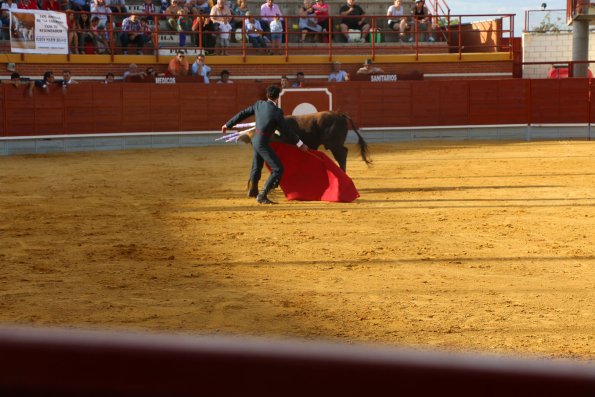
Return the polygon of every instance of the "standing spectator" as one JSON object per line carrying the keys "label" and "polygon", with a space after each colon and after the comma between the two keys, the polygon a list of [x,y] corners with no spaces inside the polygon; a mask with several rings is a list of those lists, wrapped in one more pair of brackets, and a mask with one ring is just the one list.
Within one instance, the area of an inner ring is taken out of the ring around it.
{"label": "standing spectator", "polygon": [[119,14],[122,16],[128,12],[125,4],[125,0],[108,0],[107,4],[106,5],[110,7],[111,12]]}
{"label": "standing spectator", "polygon": [[168,71],[173,77],[180,76],[184,76],[188,75],[189,67],[188,63],[185,59],[185,55],[184,51],[178,50],[175,57],[171,59],[168,65]]}
{"label": "standing spectator", "polygon": [[[312,7],[314,11],[317,18],[317,22],[321,29],[323,33],[328,32],[329,10],[328,4],[323,0],[316,0],[316,3]],[[323,41],[327,42],[328,38],[325,34],[323,37]]]}
{"label": "standing spectator", "polygon": [[305,77],[304,73],[300,71],[301,72],[297,72],[295,81],[292,85],[292,88],[300,88],[304,87],[305,81]]}
{"label": "standing spectator", "polygon": [[28,9],[35,10],[39,9],[36,1],[30,0],[21,0],[18,4],[18,8],[21,9]]}
{"label": "standing spectator", "polygon": [[[270,23],[276,15],[278,16],[283,25],[283,21],[281,10],[277,4],[274,4],[274,0],[265,0],[267,1],[261,5],[260,12],[261,19],[260,20],[260,24],[264,32],[270,32]],[[284,24],[283,26],[283,30],[285,29]]]}
{"label": "standing spectator", "polygon": [[222,70],[220,74],[220,80],[216,83],[221,84],[231,84],[234,82],[228,78],[231,76],[228,70]]}
{"label": "standing spectator", "polygon": [[[415,5],[412,11],[413,21],[415,25],[415,31],[418,35],[418,39],[421,41],[425,41],[425,37],[427,34],[427,40],[431,42],[436,41],[432,35],[432,29],[431,16],[425,4],[424,0],[415,0]],[[409,41],[412,42],[413,41],[413,37],[411,36]]]}
{"label": "standing spectator", "polygon": [[177,24],[179,35],[179,46],[184,47],[186,43],[186,36],[187,32],[192,32],[192,20],[188,17],[187,12],[185,8],[181,8],[178,12]]}
{"label": "standing spectator", "polygon": [[123,77],[123,81],[126,82],[131,78],[134,77],[138,77],[142,79],[146,78],[146,73],[142,71],[138,72],[138,65],[133,63],[129,65],[128,70],[124,72]]}
{"label": "standing spectator", "polygon": [[68,37],[69,49],[70,53],[79,54],[78,28],[78,22],[75,14],[71,11],[66,11],[67,17]]}
{"label": "standing spectator", "polygon": [[226,4],[226,0],[217,0],[216,6],[211,9],[210,14],[210,18],[214,25],[214,30],[216,33],[216,46],[221,47],[220,36],[221,32],[220,25],[230,23],[232,19],[231,11]]}
{"label": "standing spectator", "polygon": [[205,64],[205,57],[203,54],[199,54],[196,59],[192,66],[191,73],[195,76],[202,76],[205,84],[209,84],[209,81],[211,70],[209,66]]}
{"label": "standing spectator", "polygon": [[387,16],[389,17],[388,22],[390,28],[395,31],[399,31],[400,40],[405,41],[405,32],[408,26],[407,23],[407,18],[405,15],[404,8],[401,3],[401,0],[394,0],[394,4],[389,7],[387,11]]}
{"label": "standing spectator", "polygon": [[172,32],[173,31],[178,31],[177,20],[178,12],[181,8],[178,4],[178,0],[171,0],[171,5],[165,10],[164,14],[166,14],[167,21],[168,25]]}
{"label": "standing spectator", "polygon": [[106,84],[111,84],[115,82],[115,77],[113,73],[112,72],[108,72],[106,75],[105,79],[103,83]]}
{"label": "standing spectator", "polygon": [[291,85],[289,80],[287,76],[282,74],[280,82],[281,88],[282,89],[291,88]]}
{"label": "standing spectator", "polygon": [[227,50],[230,44],[230,35],[232,28],[231,24],[228,22],[224,23],[221,23],[219,26],[220,33],[219,34],[221,55],[228,55]]}
{"label": "standing spectator", "polygon": [[60,12],[62,11],[62,7],[59,1],[55,0],[43,0],[41,8],[43,10],[53,11]]}
{"label": "standing spectator", "polygon": [[341,63],[339,62],[333,62],[332,65],[332,72],[329,74],[328,79],[329,82],[342,82],[349,81],[350,79],[349,74],[343,70],[341,68]]}
{"label": "standing spectator", "polygon": [[251,42],[254,48],[259,49],[259,48],[266,49],[267,47],[265,42],[262,36],[263,30],[258,20],[254,19],[250,12],[246,13],[245,27],[245,31],[248,36],[249,41]]}
{"label": "standing spectator", "polygon": [[214,33],[215,29],[214,24],[208,16],[202,14],[197,16],[194,20],[192,27],[192,31],[197,32],[202,32],[202,44],[207,54],[213,54],[216,42],[216,38],[214,37]]}
{"label": "standing spectator", "polygon": [[27,94],[32,97],[33,91],[33,87],[35,86],[35,82],[25,77],[21,77],[19,73],[17,72],[12,72],[9,81],[5,80],[0,81],[4,84],[11,84],[16,88],[20,87],[22,85],[26,85],[27,87]]}
{"label": "standing spectator", "polygon": [[311,4],[311,0],[303,0],[303,4],[298,11],[300,17],[298,23],[299,28],[301,31],[301,37],[299,41],[300,43],[304,43],[306,36],[309,32],[320,33],[322,30],[321,26],[317,24],[317,19],[315,16],[315,12]]}
{"label": "standing spectator", "polygon": [[367,59],[364,63],[363,68],[362,66],[359,70],[358,68],[357,74],[372,74],[385,73],[384,70],[378,67],[373,66],[372,67],[373,63],[371,59]]}
{"label": "standing spectator", "polygon": [[99,19],[99,25],[104,27],[104,28],[108,29],[109,21],[108,23],[109,18],[109,14],[113,11],[105,4],[105,0],[95,0],[91,5],[91,11],[93,15],[91,16],[97,16]]}
{"label": "standing spectator", "polygon": [[78,84],[78,81],[72,79],[72,74],[70,70],[63,70],[63,80],[60,81],[60,83],[64,88],[64,86],[68,86],[74,84]]}
{"label": "standing spectator", "polygon": [[359,30],[361,33],[360,42],[364,43],[370,29],[370,25],[366,23],[365,14],[364,10],[359,5],[355,4],[355,0],[347,0],[347,4],[341,6],[339,13],[344,17],[341,22],[340,28],[346,39],[349,41],[349,30]]}
{"label": "standing spectator", "polygon": [[271,53],[276,53],[280,54],[280,50],[283,33],[283,26],[278,16],[274,16],[270,24],[271,36],[272,48]]}
{"label": "standing spectator", "polygon": [[137,54],[142,54],[142,50],[141,50],[145,43],[145,36],[142,30],[141,24],[136,14],[132,14],[123,20],[122,25],[122,30],[120,34],[120,39],[122,46],[124,54],[128,54],[127,48],[129,43],[135,43],[137,47]]}
{"label": "standing spectator", "polygon": [[46,71],[43,76],[42,80],[39,80],[35,81],[35,86],[41,89],[46,93],[49,93],[50,87],[55,84],[55,79],[54,75],[52,71]]}

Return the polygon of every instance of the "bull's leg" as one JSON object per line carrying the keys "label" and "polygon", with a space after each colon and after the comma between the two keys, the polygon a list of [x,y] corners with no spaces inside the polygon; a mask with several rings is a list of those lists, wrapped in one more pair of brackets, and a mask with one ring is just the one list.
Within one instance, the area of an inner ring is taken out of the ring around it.
{"label": "bull's leg", "polygon": [[346,164],[348,152],[347,148],[343,146],[338,146],[330,149],[335,159],[338,163],[340,167],[343,171],[346,171]]}

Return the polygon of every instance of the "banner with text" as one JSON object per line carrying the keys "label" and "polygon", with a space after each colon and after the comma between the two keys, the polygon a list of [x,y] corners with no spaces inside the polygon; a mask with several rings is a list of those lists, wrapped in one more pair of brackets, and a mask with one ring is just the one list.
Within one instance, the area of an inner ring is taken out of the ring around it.
{"label": "banner with text", "polygon": [[66,14],[61,12],[34,10],[23,10],[25,9],[11,12],[10,25],[10,32],[11,52],[16,53],[59,54],[68,54],[68,31],[66,18]]}

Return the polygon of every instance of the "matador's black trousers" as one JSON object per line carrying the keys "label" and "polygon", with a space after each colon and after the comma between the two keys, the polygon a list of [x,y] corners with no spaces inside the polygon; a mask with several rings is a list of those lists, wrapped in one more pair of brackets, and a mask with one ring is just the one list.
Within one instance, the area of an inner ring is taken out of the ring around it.
{"label": "matador's black trousers", "polygon": [[283,166],[277,155],[269,145],[270,137],[257,132],[254,135],[252,139],[253,149],[254,150],[252,167],[250,175],[250,180],[255,186],[261,178],[262,169],[265,161],[271,169],[271,173],[263,188],[267,192],[278,186],[283,172]]}

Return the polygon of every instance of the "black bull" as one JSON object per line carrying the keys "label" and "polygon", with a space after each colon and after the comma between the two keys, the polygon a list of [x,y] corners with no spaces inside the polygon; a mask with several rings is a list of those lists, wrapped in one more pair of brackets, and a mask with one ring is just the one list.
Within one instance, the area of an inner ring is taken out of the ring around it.
{"label": "black bull", "polygon": [[[362,160],[367,164],[371,163],[367,144],[359,132],[352,119],[346,113],[338,111],[324,111],[311,114],[285,117],[286,129],[297,134],[304,143],[310,148],[317,149],[322,145],[328,150],[330,150],[342,170],[346,172],[346,165],[348,150],[344,145],[348,132],[349,121],[358,138],[358,143]],[[275,135],[273,140],[284,142],[283,135],[279,136]]]}

